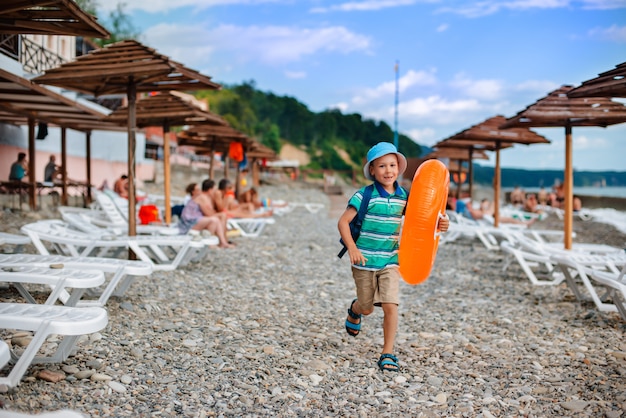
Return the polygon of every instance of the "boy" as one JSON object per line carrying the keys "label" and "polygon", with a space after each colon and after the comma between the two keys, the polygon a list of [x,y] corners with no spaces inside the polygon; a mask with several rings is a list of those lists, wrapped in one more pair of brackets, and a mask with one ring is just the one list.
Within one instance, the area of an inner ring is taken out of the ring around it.
{"label": "boy", "polygon": [[[384,315],[383,325],[384,341],[382,352],[377,364],[382,371],[399,371],[398,359],[393,353],[396,332],[398,324],[399,282],[401,278],[398,267],[398,257],[399,239],[403,214],[408,198],[407,192],[398,185],[397,179],[406,170],[407,164],[406,158],[390,143],[380,142],[367,152],[367,162],[363,169],[366,178],[374,181],[374,187],[362,225],[361,234],[355,243],[351,236],[349,223],[356,215],[363,197],[364,187],[356,192],[349,201],[347,208],[338,221],[339,232],[348,250],[357,293],[357,298],[352,301],[345,324],[348,334],[355,337],[360,332],[362,316],[371,314],[376,306],[382,307]],[[444,232],[448,229],[449,223],[448,218],[439,220],[438,228]]]}

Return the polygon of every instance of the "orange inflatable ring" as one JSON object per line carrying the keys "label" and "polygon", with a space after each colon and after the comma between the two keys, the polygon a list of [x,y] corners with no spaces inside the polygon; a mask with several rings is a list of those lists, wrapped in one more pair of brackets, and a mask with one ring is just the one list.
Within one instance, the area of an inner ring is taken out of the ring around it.
{"label": "orange inflatable ring", "polygon": [[426,161],[420,165],[416,172],[412,183],[400,240],[399,255],[399,268],[404,281],[412,285],[421,283],[427,279],[432,269],[436,256],[440,234],[437,230],[438,219],[445,216],[450,177],[448,170],[441,161],[432,159]]}

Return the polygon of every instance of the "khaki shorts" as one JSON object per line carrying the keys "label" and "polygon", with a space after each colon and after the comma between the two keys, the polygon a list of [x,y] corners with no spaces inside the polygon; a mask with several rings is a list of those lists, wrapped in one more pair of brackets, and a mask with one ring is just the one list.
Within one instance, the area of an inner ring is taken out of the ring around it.
{"label": "khaki shorts", "polygon": [[356,287],[357,296],[359,305],[362,309],[369,310],[384,303],[399,304],[399,283],[401,276],[397,267],[388,267],[381,270],[373,271],[358,269],[352,266],[352,272]]}

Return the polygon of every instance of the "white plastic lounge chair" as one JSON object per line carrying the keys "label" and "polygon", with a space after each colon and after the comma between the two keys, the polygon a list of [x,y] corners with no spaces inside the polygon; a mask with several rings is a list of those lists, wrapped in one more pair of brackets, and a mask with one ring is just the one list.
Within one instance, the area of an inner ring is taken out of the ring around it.
{"label": "white plastic lounge chair", "polygon": [[556,242],[547,242],[544,237],[560,235],[546,231],[537,231],[527,230],[522,233],[509,234],[507,238],[500,243],[501,249],[508,255],[504,260],[503,270],[507,270],[513,261],[517,261],[529,280],[536,285],[555,285],[560,283],[566,278],[559,269],[555,269],[556,265],[550,256],[557,255],[566,255],[572,252],[583,254],[616,254],[623,251],[621,249],[601,244],[574,243],[571,250],[565,250],[562,243]]}
{"label": "white plastic lounge chair", "polygon": [[541,286],[558,285],[566,278],[557,270],[550,259],[550,255],[540,251],[529,251],[518,244],[506,240],[499,243],[503,252],[511,256],[504,259],[503,271],[506,271],[511,265],[512,261],[516,260],[528,279],[534,285]]}
{"label": "white plastic lounge chair", "polygon": [[275,220],[270,217],[261,217],[257,218],[227,218],[227,226],[229,230],[234,230],[238,231],[241,236],[246,237],[257,237],[261,234],[264,229],[266,225],[274,224]]}
{"label": "white plastic lounge chair", "polygon": [[[152,264],[142,261],[95,257],[71,257],[55,255],[20,254],[0,254],[0,267],[18,265],[24,265],[40,267],[44,268],[61,265],[67,268],[76,269],[95,269],[111,276],[99,296],[93,288],[87,290],[86,295],[97,295],[97,300],[88,300],[84,298],[77,302],[76,306],[104,306],[111,296],[121,296],[129,287],[135,277],[149,275],[153,272]],[[67,292],[61,292],[59,299],[67,305],[70,296]]]}
{"label": "white plastic lounge chair", "polygon": [[[626,271],[626,254],[591,255],[572,252],[568,254],[560,254],[551,256],[552,261],[559,266],[565,275],[568,286],[579,300],[585,300],[578,287],[577,281],[581,282],[598,309],[603,312],[619,312],[626,320],[626,283],[624,283],[624,271]],[[596,285],[605,290],[605,294],[600,297]],[[606,302],[607,297],[611,298],[613,303]]]}
{"label": "white plastic lounge chair", "polygon": [[[100,307],[74,307],[19,303],[0,303],[0,328],[7,330],[33,331],[34,335],[24,352],[20,355],[11,350],[11,356],[14,363],[7,377],[0,377],[0,383],[12,387],[17,386],[30,365],[38,363],[56,363],[64,361],[70,354],[79,336],[101,331],[108,323],[107,311]],[[38,352],[48,337],[53,334],[64,336],[53,356],[43,357],[37,357]]]}
{"label": "white plastic lounge chair", "polygon": [[30,243],[30,239],[25,235],[21,235],[8,233],[4,232],[0,232],[0,245],[4,244],[19,245],[25,245]]}
{"label": "white plastic lounge chair", "polygon": [[52,290],[44,304],[49,305],[53,305],[61,298],[62,294],[69,294],[68,289],[73,289],[71,296],[67,297],[64,302],[66,306],[75,306],[87,289],[97,287],[104,283],[105,277],[103,271],[81,269],[81,270],[65,268],[61,265],[56,265],[45,267],[34,266],[25,264],[0,264],[0,282],[7,283],[15,287],[28,303],[38,303],[27,289],[27,285],[32,284],[44,285],[50,287]]}
{"label": "white plastic lounge chair", "polygon": [[[91,223],[100,227],[109,228],[119,231],[119,233],[127,233],[128,229],[128,221],[127,208],[120,208],[113,197],[104,192],[96,191],[95,193],[96,203],[94,212],[94,216],[90,216],[89,212],[83,212],[73,215],[80,215],[86,218]],[[156,225],[142,225],[137,220],[136,230],[137,234],[179,235],[181,233],[176,226]],[[68,212],[62,212],[63,218],[69,222],[66,216]]]}
{"label": "white plastic lounge chair", "polygon": [[210,245],[218,245],[217,236],[197,239],[190,236],[168,236],[150,235],[93,237],[86,233],[71,229],[61,220],[44,220],[25,225],[20,229],[30,237],[33,244],[41,254],[49,255],[49,252],[43,241],[51,243],[59,254],[76,257],[86,257],[90,256],[119,258],[125,250],[130,249],[136,254],[139,259],[152,265],[153,270],[171,271],[194,260],[198,260],[205,256]]}

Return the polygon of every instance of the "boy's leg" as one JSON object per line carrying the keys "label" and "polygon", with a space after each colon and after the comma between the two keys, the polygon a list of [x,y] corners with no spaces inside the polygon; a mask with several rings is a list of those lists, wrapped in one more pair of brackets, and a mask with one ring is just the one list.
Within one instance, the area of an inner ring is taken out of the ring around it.
{"label": "boy's leg", "polygon": [[381,306],[383,310],[384,316],[383,324],[384,342],[382,353],[385,354],[385,353],[392,354],[394,351],[395,338],[396,336],[398,325],[398,305],[391,303],[383,303]]}

